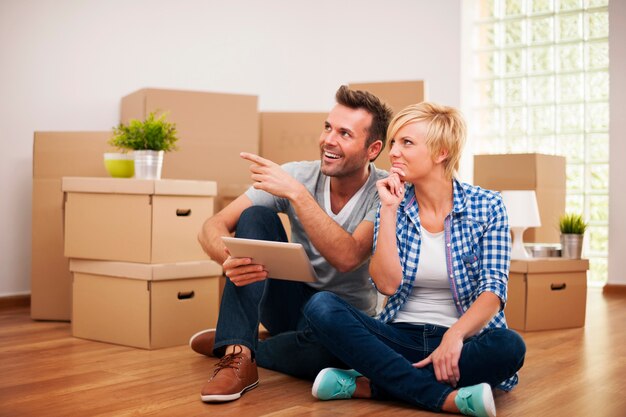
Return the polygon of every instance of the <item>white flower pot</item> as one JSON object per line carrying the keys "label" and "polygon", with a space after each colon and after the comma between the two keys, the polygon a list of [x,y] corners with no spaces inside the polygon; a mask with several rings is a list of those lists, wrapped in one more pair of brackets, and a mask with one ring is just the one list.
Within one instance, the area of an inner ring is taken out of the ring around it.
{"label": "white flower pot", "polygon": [[142,150],[134,151],[135,177],[137,179],[161,179],[162,166],[163,164],[164,151]]}

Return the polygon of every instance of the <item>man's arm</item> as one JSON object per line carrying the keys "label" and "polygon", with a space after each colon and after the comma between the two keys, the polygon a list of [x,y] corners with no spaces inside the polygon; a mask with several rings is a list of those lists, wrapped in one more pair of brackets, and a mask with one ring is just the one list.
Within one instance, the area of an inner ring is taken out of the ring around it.
{"label": "man's arm", "polygon": [[371,254],[373,238],[374,223],[365,220],[360,223],[351,235],[338,224],[322,209],[309,192],[305,190],[306,194],[290,200],[309,238],[314,246],[327,261],[340,272],[348,272],[353,270],[363,263]]}
{"label": "man's arm", "polygon": [[302,183],[298,181],[281,168],[278,164],[254,154],[242,153],[242,157],[254,163],[251,167],[253,188],[263,190],[278,197],[288,199],[296,212],[311,242],[324,258],[339,271],[346,272],[353,270],[364,262],[370,256],[373,239],[373,223],[369,221],[362,221],[352,234],[347,232],[326,214]]}
{"label": "man's arm", "polygon": [[263,265],[253,264],[250,258],[232,258],[220,237],[230,235],[235,229],[241,215],[244,210],[252,205],[251,200],[244,194],[239,197],[218,213],[205,221],[199,234],[198,239],[204,251],[214,260],[222,264],[223,272],[235,286],[243,286],[248,284],[266,279],[268,274]]}
{"label": "man's arm", "polygon": [[229,236],[235,229],[242,212],[253,204],[251,201],[244,193],[219,212],[205,221],[199,234],[198,239],[204,251],[208,254],[210,258],[221,264],[227,259],[228,255],[226,248],[221,239],[222,236]]}

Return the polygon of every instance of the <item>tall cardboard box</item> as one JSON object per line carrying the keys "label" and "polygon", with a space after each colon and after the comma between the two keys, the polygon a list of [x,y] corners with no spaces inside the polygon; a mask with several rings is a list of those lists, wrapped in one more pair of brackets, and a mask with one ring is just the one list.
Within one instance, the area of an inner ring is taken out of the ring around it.
{"label": "tall cardboard box", "polygon": [[[416,104],[426,100],[425,82],[422,80],[414,80],[410,81],[380,82],[356,83],[350,83],[350,88],[353,89],[369,91],[390,106],[395,114],[409,105]],[[375,162],[377,167],[387,170],[389,170],[391,166],[389,159],[389,148],[388,143]]]}
{"label": "tall cardboard box", "polygon": [[215,327],[218,318],[220,282],[222,271],[221,266],[212,261],[202,261],[166,264],[144,264],[71,259],[70,268],[74,275],[73,290],[72,334],[76,337],[148,349],[160,348],[185,344],[193,334],[203,329]]}
{"label": "tall cardboard box", "polygon": [[250,182],[249,163],[238,156],[243,151],[259,154],[259,119],[257,107],[257,96],[191,91],[156,89],[149,88],[139,90],[121,98],[121,121],[126,123],[131,119],[144,119],[150,112],[167,113],[168,121],[175,123],[179,134],[178,151],[166,153],[164,159],[162,177],[170,179],[188,179],[217,181],[219,194],[232,185],[246,184]]}
{"label": "tall cardboard box", "polygon": [[554,258],[539,258],[527,260],[511,260],[508,288],[508,297],[505,313],[508,326],[516,330],[527,331],[581,327],[585,324],[587,283],[586,272],[589,267],[589,260],[581,260]]}
{"label": "tall cardboard box", "polygon": [[35,132],[33,147],[32,233],[31,268],[31,315],[32,319],[53,320],[70,320],[71,312],[71,275],[67,258],[63,254],[63,194],[61,180],[63,176],[107,176],[103,163],[103,153],[111,150],[107,144],[112,132]]}
{"label": "tall cardboard box", "polygon": [[557,243],[561,240],[558,228],[558,217],[565,212],[566,196],[566,158],[561,156],[532,153],[533,154],[508,154],[474,155],[474,184],[489,189],[498,191],[507,190],[535,190],[542,227],[536,228],[529,228],[524,232],[524,242],[551,243]]}
{"label": "tall cardboard box", "polygon": [[65,194],[65,257],[148,263],[161,263],[200,260],[208,259],[197,241],[197,235],[204,221],[213,214],[216,185],[214,181],[168,180],[144,180],[115,178],[63,177],[63,190]]}

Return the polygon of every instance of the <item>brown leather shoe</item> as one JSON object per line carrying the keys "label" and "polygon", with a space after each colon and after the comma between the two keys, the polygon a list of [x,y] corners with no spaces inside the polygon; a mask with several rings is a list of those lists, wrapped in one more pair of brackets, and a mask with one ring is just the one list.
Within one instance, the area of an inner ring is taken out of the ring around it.
{"label": "brown leather shoe", "polygon": [[[215,340],[216,329],[206,329],[198,332],[192,336],[189,341],[189,345],[192,349],[195,352],[206,356],[215,357],[215,354],[213,352]],[[269,332],[263,328],[260,327],[258,335],[259,340],[264,340],[270,337]]]}
{"label": "brown leather shoe", "polygon": [[235,345],[233,353],[225,355],[216,365],[213,375],[203,386],[201,392],[201,398],[203,402],[222,402],[235,400],[241,397],[243,393],[254,388],[258,385],[258,375],[256,363],[243,354],[243,348],[239,345]]}
{"label": "brown leather shoe", "polygon": [[199,332],[193,335],[189,340],[189,344],[193,351],[207,356],[214,357],[213,350],[215,341],[215,337],[216,329],[207,329]]}

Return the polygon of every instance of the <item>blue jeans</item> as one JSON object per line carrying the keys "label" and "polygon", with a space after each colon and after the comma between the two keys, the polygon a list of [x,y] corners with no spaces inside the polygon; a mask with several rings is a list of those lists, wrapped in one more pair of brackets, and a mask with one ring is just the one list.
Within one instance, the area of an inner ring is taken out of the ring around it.
{"label": "blue jeans", "polygon": [[[248,347],[252,352],[259,366],[302,378],[313,379],[321,369],[331,366],[343,366],[341,362],[318,342],[313,332],[307,325],[302,313],[303,307],[317,291],[304,283],[292,281],[269,279],[241,287],[237,287],[227,278],[221,303],[215,339],[214,352],[217,356],[223,356],[226,346],[238,344]],[[234,236],[262,240],[287,241],[286,233],[278,216],[270,209],[259,206],[253,206],[242,212]],[[258,341],[258,328],[261,322],[272,336],[264,341]]]}
{"label": "blue jeans", "polygon": [[[440,411],[445,399],[455,388],[437,381],[432,365],[419,369],[411,365],[425,358],[438,347],[444,334],[448,328],[434,325],[417,325],[405,323],[387,324],[366,315],[354,308],[334,294],[327,292],[319,292],[312,297],[305,309],[304,314],[310,326],[315,332],[320,342],[349,367],[355,369],[370,380],[372,398],[394,398],[433,411]],[[499,328],[487,330],[464,341],[459,363],[460,377],[457,388],[485,382],[494,387],[515,374],[523,364],[525,353],[525,344],[518,334],[508,329]]]}

